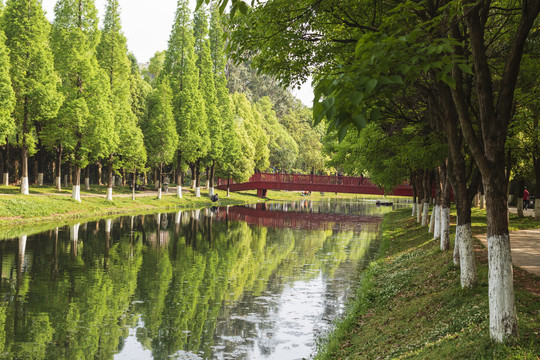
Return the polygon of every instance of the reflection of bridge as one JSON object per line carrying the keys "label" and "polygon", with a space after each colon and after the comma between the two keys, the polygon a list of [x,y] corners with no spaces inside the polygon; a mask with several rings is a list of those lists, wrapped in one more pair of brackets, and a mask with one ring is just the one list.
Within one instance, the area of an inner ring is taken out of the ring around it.
{"label": "reflection of bridge", "polygon": [[317,212],[309,209],[306,200],[306,206],[297,209],[285,210],[274,210],[266,209],[270,206],[266,204],[256,204],[255,208],[250,207],[234,206],[227,209],[221,207],[217,216],[218,220],[243,221],[251,225],[261,226],[273,228],[316,229],[356,230],[359,231],[361,227],[367,224],[377,224],[381,221],[380,217],[367,215],[341,214]]}
{"label": "reflection of bridge", "polygon": [[[230,183],[230,191],[257,190],[257,195],[261,197],[266,197],[266,190],[310,191],[334,193],[347,193],[366,194],[381,195],[385,194],[384,190],[371,183],[368,178],[360,177],[338,176],[305,175],[293,174],[282,174],[256,173],[246,183]],[[395,188],[389,195],[404,196],[413,196],[413,190],[411,186],[403,184]],[[227,190],[227,180],[219,179],[217,188],[223,190]]]}

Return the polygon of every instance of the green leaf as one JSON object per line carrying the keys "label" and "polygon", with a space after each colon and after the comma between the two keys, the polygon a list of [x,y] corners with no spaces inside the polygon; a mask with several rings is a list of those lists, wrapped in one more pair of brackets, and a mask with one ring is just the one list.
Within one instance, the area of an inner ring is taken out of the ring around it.
{"label": "green leaf", "polygon": [[341,142],[344,138],[345,137],[350,126],[350,124],[348,123],[340,127],[338,131],[338,140]]}
{"label": "green leaf", "polygon": [[469,74],[470,75],[474,75],[474,74],[471,68],[468,64],[462,63],[458,63],[458,67],[465,73]]}
{"label": "green leaf", "polygon": [[376,86],[378,81],[376,80],[378,79],[370,79],[366,84],[366,92],[369,93],[373,91],[373,90]]}
{"label": "green leaf", "polygon": [[314,122],[314,126],[316,126],[321,122],[324,117],[326,113],[326,111],[323,106],[322,103],[319,102],[315,102],[313,108]]}

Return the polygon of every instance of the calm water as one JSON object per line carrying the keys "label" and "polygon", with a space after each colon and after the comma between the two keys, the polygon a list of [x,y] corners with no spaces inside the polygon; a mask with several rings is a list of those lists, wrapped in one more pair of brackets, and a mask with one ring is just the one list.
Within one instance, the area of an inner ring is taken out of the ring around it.
{"label": "calm water", "polygon": [[45,359],[286,359],[309,358],[315,352],[317,337],[329,329],[333,319],[341,313],[360,266],[365,265],[380,233],[380,215],[391,209],[360,202],[307,202],[236,207],[119,218],[58,228],[39,234],[0,242],[1,279],[0,296],[0,358]]}

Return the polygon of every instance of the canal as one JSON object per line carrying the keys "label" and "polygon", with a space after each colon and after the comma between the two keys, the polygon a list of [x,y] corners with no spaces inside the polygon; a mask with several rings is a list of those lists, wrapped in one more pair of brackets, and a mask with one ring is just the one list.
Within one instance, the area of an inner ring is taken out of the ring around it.
{"label": "canal", "polygon": [[393,209],[357,200],[306,201],[290,203],[262,204],[239,207],[224,207],[192,211],[123,217],[61,227],[30,236],[0,241],[1,280],[0,289],[0,353],[2,358],[33,359],[306,359],[315,354],[317,339],[331,328],[332,321],[342,313],[362,267],[368,263],[378,243],[382,214]]}

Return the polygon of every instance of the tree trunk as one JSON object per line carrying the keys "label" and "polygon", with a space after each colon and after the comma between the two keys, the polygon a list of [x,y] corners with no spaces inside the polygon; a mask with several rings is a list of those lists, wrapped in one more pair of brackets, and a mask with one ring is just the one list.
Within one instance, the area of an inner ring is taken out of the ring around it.
{"label": "tree trunk", "polygon": [[98,167],[98,186],[102,186],[103,185],[102,180],[102,166],[101,161],[97,163]]}
{"label": "tree trunk", "polygon": [[162,185],[161,187],[162,181],[162,165],[160,162],[159,167],[159,182],[160,186],[158,188],[158,192],[157,199],[161,199],[162,195]]}
{"label": "tree trunk", "polygon": [[210,179],[209,196],[213,196],[215,191],[214,189],[215,179],[215,161],[212,161],[212,164],[210,170]]}
{"label": "tree trunk", "polygon": [[3,172],[3,185],[8,187],[9,183],[9,165],[10,148],[9,141],[6,137],[6,144],[4,149],[3,165],[4,163]]}
{"label": "tree trunk", "polygon": [[201,194],[200,189],[200,165],[199,161],[198,161],[195,167],[195,171],[196,175],[195,180],[195,196],[199,198],[200,198]]}
{"label": "tree trunk", "polygon": [[136,180],[137,182],[137,171],[135,167],[133,170],[132,188],[132,200],[135,200]]}
{"label": "tree trunk", "polygon": [[61,145],[56,149],[56,164],[55,185],[57,190],[61,192],[61,171],[62,161],[61,161],[63,149]]}
{"label": "tree trunk", "polygon": [[90,190],[90,165],[87,165],[85,169],[85,190]]}
{"label": "tree trunk", "polygon": [[442,208],[442,195],[443,187],[442,170],[439,166],[435,171],[435,183],[436,189],[435,204],[434,213],[435,211],[434,221],[435,223],[433,227],[433,235],[434,233],[433,240],[440,239],[441,228]]}
{"label": "tree trunk", "polygon": [[45,163],[48,156],[46,155],[45,150],[41,145],[40,147],[37,158],[37,166],[38,164],[37,173],[38,173],[37,178],[37,185],[39,186],[43,186],[44,184]]}
{"label": "tree trunk", "polygon": [[423,183],[423,187],[424,195],[423,202],[422,221],[421,225],[424,226],[428,226],[429,207],[430,193],[431,189],[429,187],[430,183],[430,174],[428,170],[424,170]]}
{"label": "tree trunk", "polygon": [[[29,189],[28,168],[28,150],[27,146],[24,142],[26,141],[24,140],[23,141],[22,150],[21,154],[22,166],[21,192],[21,194],[25,195],[29,195]],[[23,136],[23,140],[25,138],[24,134]]]}
{"label": "tree trunk", "polygon": [[228,177],[227,182],[227,197],[230,197],[230,177]]}
{"label": "tree trunk", "polygon": [[451,191],[450,180],[448,175],[446,166],[441,167],[441,178],[444,178],[442,201],[441,210],[440,240],[440,247],[442,251],[447,251],[450,247],[450,217],[451,195]]}
{"label": "tree trunk", "polygon": [[107,195],[106,199],[109,201],[113,201],[113,195],[112,197],[113,191],[113,180],[114,182],[113,173],[113,166],[114,156],[111,154],[109,157],[108,163],[107,182]]}
{"label": "tree trunk", "polygon": [[513,273],[508,225],[508,213],[506,191],[507,185],[503,176],[494,176],[483,180],[486,197],[487,220],[488,224],[487,233],[489,274],[488,272],[489,285],[490,329],[491,337],[502,343],[506,339],[517,336],[517,320],[513,284]]}
{"label": "tree trunk", "polygon": [[81,169],[79,165],[75,163],[74,174],[73,184],[72,193],[72,198],[76,201],[81,202],[80,191],[80,187]]}
{"label": "tree trunk", "polygon": [[181,155],[179,152],[178,156],[177,169],[177,177],[178,175],[177,184],[177,196],[178,198],[182,198],[182,185],[183,181],[182,174],[181,168],[182,169]]}

